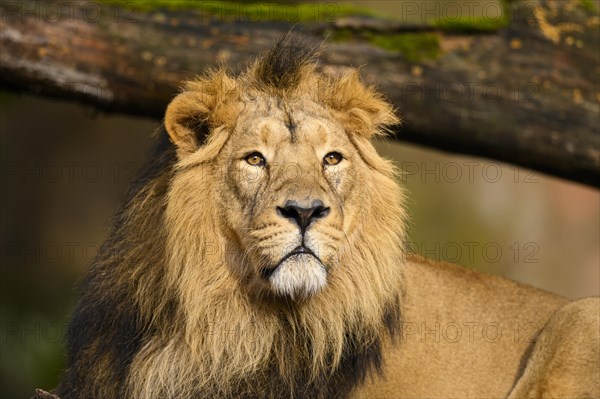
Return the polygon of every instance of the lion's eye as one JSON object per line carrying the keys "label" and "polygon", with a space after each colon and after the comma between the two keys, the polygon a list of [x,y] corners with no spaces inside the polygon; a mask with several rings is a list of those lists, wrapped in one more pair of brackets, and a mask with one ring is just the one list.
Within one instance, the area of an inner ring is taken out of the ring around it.
{"label": "lion's eye", "polygon": [[264,166],[266,163],[266,161],[262,154],[258,152],[253,152],[245,157],[245,161],[249,164],[253,166]]}
{"label": "lion's eye", "polygon": [[324,156],[323,162],[325,166],[331,166],[339,164],[343,159],[343,157],[340,153],[336,152],[331,152]]}

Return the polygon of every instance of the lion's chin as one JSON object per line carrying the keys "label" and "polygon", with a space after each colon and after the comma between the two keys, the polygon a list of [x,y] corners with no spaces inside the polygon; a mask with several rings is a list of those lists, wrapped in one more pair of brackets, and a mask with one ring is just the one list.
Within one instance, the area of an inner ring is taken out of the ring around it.
{"label": "lion's chin", "polygon": [[273,291],[278,295],[284,297],[289,297],[293,299],[302,299],[310,297],[319,292],[326,285],[327,279],[327,272],[324,266],[315,256],[308,254],[297,254],[285,259],[273,272],[269,278],[269,282]]}

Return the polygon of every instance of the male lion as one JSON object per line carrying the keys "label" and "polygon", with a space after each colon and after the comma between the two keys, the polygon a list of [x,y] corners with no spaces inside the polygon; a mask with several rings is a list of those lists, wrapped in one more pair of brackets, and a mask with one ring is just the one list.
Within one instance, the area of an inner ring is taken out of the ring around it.
{"label": "male lion", "polygon": [[599,300],[588,299],[568,304],[563,298],[511,281],[408,255],[404,250],[406,218],[403,193],[391,162],[380,157],[369,142],[398,122],[391,105],[354,73],[331,77],[316,71],[314,48],[297,44],[289,35],[236,78],[221,68],[187,84],[166,110],[166,133],[147,174],[132,192],[84,282],[82,296],[69,330],[69,367],[57,394],[63,399],[154,398],[469,398],[600,397]]}

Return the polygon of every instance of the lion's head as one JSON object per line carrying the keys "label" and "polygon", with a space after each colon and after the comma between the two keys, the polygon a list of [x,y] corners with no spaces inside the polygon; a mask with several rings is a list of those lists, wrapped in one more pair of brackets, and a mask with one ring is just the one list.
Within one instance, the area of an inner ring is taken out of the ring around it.
{"label": "lion's head", "polygon": [[240,288],[252,296],[306,299],[324,290],[336,274],[347,274],[352,259],[369,256],[360,245],[367,235],[375,237],[381,252],[381,235],[399,237],[402,215],[399,190],[393,180],[393,167],[377,155],[369,142],[370,137],[382,134],[386,126],[398,122],[391,106],[374,91],[361,83],[356,72],[332,78],[316,73],[311,48],[288,45],[278,46],[236,79],[221,70],[186,84],[184,91],[169,106],[165,120],[169,135],[178,148],[179,164],[169,203],[169,216],[175,233],[172,240],[198,240],[193,236],[194,226],[205,223],[207,198],[216,206],[210,211],[215,224],[211,236],[201,238],[215,245],[213,251],[225,256],[225,264],[240,283]]}
{"label": "lion's head", "polygon": [[[395,180],[395,167],[377,154],[369,139],[384,135],[387,126],[398,122],[392,107],[373,88],[363,84],[356,72],[326,75],[316,70],[314,47],[298,46],[288,36],[241,74],[233,77],[223,67],[189,83],[167,108],[165,126],[178,155],[170,174],[164,199],[164,238],[165,260],[160,285],[164,286],[162,303],[148,302],[149,287],[139,286],[136,294],[151,323],[157,322],[156,309],[168,308],[167,301],[177,302],[178,315],[166,332],[146,341],[133,360],[129,380],[133,397],[168,397],[174,392],[200,392],[204,395],[278,397],[305,393],[317,397],[344,390],[349,380],[364,377],[365,370],[381,361],[378,351],[382,335],[392,331],[398,324],[404,220],[402,191]],[[141,198],[139,207],[149,202]]]}

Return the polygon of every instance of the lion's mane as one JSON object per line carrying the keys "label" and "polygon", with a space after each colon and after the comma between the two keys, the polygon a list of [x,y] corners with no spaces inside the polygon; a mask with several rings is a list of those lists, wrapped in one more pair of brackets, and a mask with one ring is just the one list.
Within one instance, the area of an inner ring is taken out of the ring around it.
{"label": "lion's mane", "polygon": [[[309,398],[344,397],[372,372],[381,372],[383,359],[382,342],[395,337],[399,330],[404,229],[402,192],[395,180],[396,172],[389,162],[378,157],[366,139],[356,138],[353,143],[361,149],[366,162],[375,170],[371,184],[378,192],[366,192],[372,207],[366,210],[361,233],[340,255],[340,273],[335,274],[324,291],[301,304],[291,301],[274,302],[250,300],[227,266],[228,254],[227,238],[219,232],[215,195],[215,165],[205,163],[189,171],[178,162],[176,150],[163,131],[148,171],[133,189],[117,217],[110,237],[102,247],[83,284],[81,298],[69,329],[69,367],[58,393],[62,398],[278,398],[282,397]],[[314,70],[313,51],[289,51],[289,43],[279,43],[274,50],[249,68],[243,78],[271,89],[301,87],[305,79],[326,79]],[[375,129],[378,122],[369,119],[369,108],[387,106],[372,89],[363,85],[355,75],[328,79],[323,100],[356,127]],[[220,70],[188,85],[188,89],[213,82],[216,87],[224,87],[225,72]],[[201,187],[190,190],[185,180],[198,173],[204,174]],[[202,204],[202,212],[191,214],[184,209],[192,200]],[[205,151],[220,145],[218,139],[211,138],[204,143]]]}

